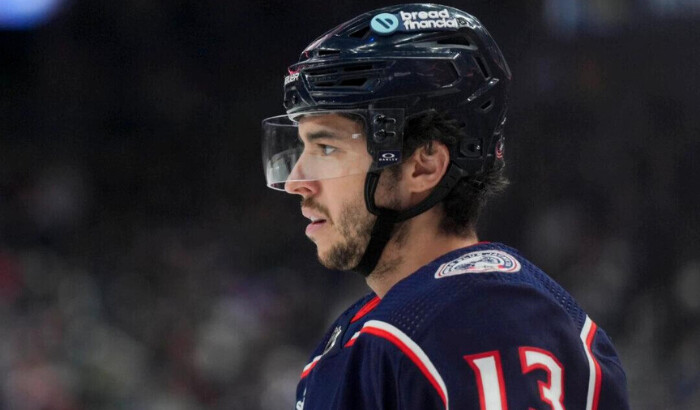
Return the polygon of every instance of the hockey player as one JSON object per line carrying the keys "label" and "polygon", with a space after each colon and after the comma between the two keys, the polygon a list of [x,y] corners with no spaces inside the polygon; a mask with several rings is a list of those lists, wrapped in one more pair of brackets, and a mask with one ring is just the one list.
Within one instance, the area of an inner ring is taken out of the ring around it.
{"label": "hockey player", "polygon": [[372,292],[353,305],[334,322],[302,371],[297,393],[297,410],[360,409],[628,409],[625,374],[609,338],[559,285],[512,248],[498,243],[479,242],[475,228],[477,216],[487,197],[503,188],[504,142],[503,127],[506,116],[506,102],[511,73],[499,49],[479,20],[461,10],[433,4],[397,5],[363,14],[333,29],[310,44],[284,77],[284,115],[263,120],[263,158],[268,186],[302,196],[301,213],[310,220],[305,234],[316,244],[319,260],[327,268],[356,271],[364,275]]}

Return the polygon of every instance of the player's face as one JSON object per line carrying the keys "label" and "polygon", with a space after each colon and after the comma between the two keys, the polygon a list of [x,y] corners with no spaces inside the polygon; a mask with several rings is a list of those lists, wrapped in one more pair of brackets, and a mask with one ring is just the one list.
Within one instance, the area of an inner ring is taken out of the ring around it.
{"label": "player's face", "polygon": [[[348,270],[358,265],[366,247],[376,218],[366,210],[363,193],[366,172],[370,167],[372,160],[367,151],[363,124],[336,114],[327,115],[303,117],[299,122],[299,135],[304,144],[304,152],[285,185],[285,189],[288,193],[302,195],[302,214],[312,221],[306,228],[306,234],[317,246],[318,258],[323,265],[331,269]],[[327,167],[333,170],[333,175],[346,175],[327,179],[303,180],[305,155],[318,155],[322,155]],[[361,173],[355,172],[361,168]]]}

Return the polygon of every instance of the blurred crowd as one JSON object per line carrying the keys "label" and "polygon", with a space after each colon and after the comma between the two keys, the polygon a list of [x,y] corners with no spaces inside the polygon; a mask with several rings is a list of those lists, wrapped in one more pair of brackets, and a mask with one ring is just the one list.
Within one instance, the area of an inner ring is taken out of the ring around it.
{"label": "blurred crowd", "polygon": [[[74,0],[45,25],[25,31],[0,30],[0,351],[0,408],[26,410],[138,409],[292,409],[295,385],[313,346],[331,320],[367,289],[358,275],[326,271],[315,263],[314,246],[305,239],[297,200],[265,188],[260,161],[259,120],[282,112],[281,79],[286,67],[316,35],[358,13],[378,7],[367,0],[331,9],[331,5],[281,2],[154,1],[93,2]],[[626,369],[634,409],[700,409],[700,232],[697,183],[700,155],[698,100],[700,58],[695,39],[700,38],[700,2],[623,1],[587,2],[547,0],[538,2],[478,1],[453,4],[477,15],[497,39],[515,75],[506,135],[509,190],[487,207],[480,228],[480,238],[512,245],[566,287],[613,340]]]}

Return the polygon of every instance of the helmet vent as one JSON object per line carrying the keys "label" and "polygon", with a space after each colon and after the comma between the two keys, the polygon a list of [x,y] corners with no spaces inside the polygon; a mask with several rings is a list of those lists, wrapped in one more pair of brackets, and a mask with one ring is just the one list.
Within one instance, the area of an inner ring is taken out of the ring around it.
{"label": "helmet vent", "polygon": [[322,88],[345,87],[364,87],[368,80],[367,78],[348,78],[340,80],[333,81],[329,81],[313,82],[313,88],[318,89]]}
{"label": "helmet vent", "polygon": [[490,78],[490,74],[485,63],[484,62],[482,57],[480,56],[475,56],[474,58],[481,72],[485,79],[489,79]]}
{"label": "helmet vent", "polygon": [[340,50],[334,49],[320,49],[317,51],[317,55],[320,56],[336,55],[340,54]]}
{"label": "helmet vent", "polygon": [[324,68],[312,69],[307,71],[307,74],[312,75],[313,75],[336,74],[338,71],[337,67],[332,67],[328,68]]}
{"label": "helmet vent", "polygon": [[482,113],[487,113],[492,107],[494,102],[493,98],[492,98],[488,100],[480,106],[480,109]]}
{"label": "helmet vent", "polygon": [[364,86],[367,80],[366,78],[357,78],[353,79],[346,79],[341,81],[338,85],[341,86],[348,86],[359,87]]}
{"label": "helmet vent", "polygon": [[362,26],[357,29],[354,31],[348,34],[348,37],[362,39],[368,34],[370,30],[370,25],[365,25],[367,26]]}
{"label": "helmet vent", "polygon": [[336,65],[332,67],[322,68],[314,68],[306,70],[306,74],[310,76],[326,75],[335,74],[349,73],[350,72],[357,73],[365,71],[369,71],[383,68],[385,65],[379,62],[373,63],[360,63],[352,64]]}
{"label": "helmet vent", "polygon": [[469,40],[469,39],[464,36],[453,36],[437,39],[436,42],[443,45],[458,45],[462,46],[473,47],[473,44]]}
{"label": "helmet vent", "polygon": [[351,72],[369,70],[373,69],[375,67],[371,64],[358,64],[354,65],[345,66],[343,71],[347,72]]}
{"label": "helmet vent", "polygon": [[381,69],[386,66],[384,62],[362,62],[360,63],[336,65],[331,67],[315,68],[309,69],[305,71],[306,77],[312,89],[329,88],[337,87],[364,88],[369,82],[378,78]]}

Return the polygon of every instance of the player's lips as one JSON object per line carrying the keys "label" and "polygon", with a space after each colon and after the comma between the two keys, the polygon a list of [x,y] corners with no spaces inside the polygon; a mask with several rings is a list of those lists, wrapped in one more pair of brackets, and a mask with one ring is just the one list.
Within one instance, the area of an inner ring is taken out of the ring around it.
{"label": "player's lips", "polygon": [[312,221],[306,228],[306,234],[308,235],[316,231],[321,228],[326,224],[327,220],[319,214],[308,208],[302,208],[302,215]]}
{"label": "player's lips", "polygon": [[315,232],[320,229],[326,224],[326,220],[321,220],[313,222],[312,222],[308,225],[307,226],[305,232],[307,236]]}

